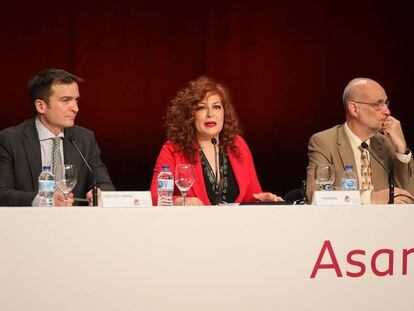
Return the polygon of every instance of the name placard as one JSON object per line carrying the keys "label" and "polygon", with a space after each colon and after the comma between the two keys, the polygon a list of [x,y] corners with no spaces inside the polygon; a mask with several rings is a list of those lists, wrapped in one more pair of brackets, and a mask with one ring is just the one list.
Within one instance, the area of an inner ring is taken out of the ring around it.
{"label": "name placard", "polygon": [[101,193],[100,206],[103,207],[148,207],[152,206],[151,194],[150,191],[102,191]]}
{"label": "name placard", "polygon": [[332,191],[326,190],[328,191],[314,191],[312,199],[312,205],[318,205],[322,206],[327,205],[342,206],[346,206],[361,205],[360,191]]}

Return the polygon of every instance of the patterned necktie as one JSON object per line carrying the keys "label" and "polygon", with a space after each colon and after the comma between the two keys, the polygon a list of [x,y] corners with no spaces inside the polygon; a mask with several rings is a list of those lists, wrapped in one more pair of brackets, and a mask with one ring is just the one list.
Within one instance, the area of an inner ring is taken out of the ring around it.
{"label": "patterned necktie", "polygon": [[368,151],[360,146],[361,156],[361,171],[360,190],[373,190],[372,177],[372,172],[369,159],[368,156]]}
{"label": "patterned necktie", "polygon": [[56,176],[56,168],[60,165],[62,165],[62,158],[60,150],[60,145],[61,137],[54,137],[53,140],[52,154],[53,166],[53,172]]}

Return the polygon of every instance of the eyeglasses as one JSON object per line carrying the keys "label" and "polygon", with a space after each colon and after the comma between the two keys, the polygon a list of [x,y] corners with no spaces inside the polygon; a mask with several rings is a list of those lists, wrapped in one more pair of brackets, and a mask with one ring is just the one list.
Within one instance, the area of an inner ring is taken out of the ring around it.
{"label": "eyeglasses", "polygon": [[352,101],[359,104],[363,104],[368,105],[372,107],[377,111],[378,111],[382,110],[384,106],[388,108],[390,106],[391,102],[389,99],[385,100],[386,101],[381,100],[375,103],[369,103],[356,101]]}

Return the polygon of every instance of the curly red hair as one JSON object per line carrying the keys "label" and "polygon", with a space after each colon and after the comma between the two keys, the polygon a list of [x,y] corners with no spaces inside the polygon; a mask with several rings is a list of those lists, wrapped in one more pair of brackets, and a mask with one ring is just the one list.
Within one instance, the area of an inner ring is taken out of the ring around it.
{"label": "curly red hair", "polygon": [[224,111],[224,122],[222,130],[219,135],[221,145],[225,150],[229,150],[237,157],[239,157],[239,151],[235,144],[235,137],[241,133],[239,122],[237,117],[227,88],[213,79],[205,76],[202,76],[189,82],[184,88],[180,90],[172,101],[168,109],[166,117],[167,139],[171,141],[178,146],[186,158],[192,163],[196,162],[197,151],[196,130],[194,126],[195,112],[198,105],[205,97],[209,93],[220,95]]}

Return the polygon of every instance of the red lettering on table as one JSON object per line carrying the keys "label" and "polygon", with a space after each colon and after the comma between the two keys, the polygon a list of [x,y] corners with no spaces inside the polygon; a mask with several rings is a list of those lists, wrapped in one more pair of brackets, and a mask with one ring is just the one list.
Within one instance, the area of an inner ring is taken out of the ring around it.
{"label": "red lettering on table", "polygon": [[[389,249],[380,249],[374,253],[371,259],[371,268],[374,274],[378,276],[394,275],[393,274],[393,269],[394,255],[394,251]],[[388,268],[384,271],[379,271],[377,267],[377,258],[381,255],[388,255]]]}
{"label": "red lettering on table", "polygon": [[407,262],[408,260],[407,258],[409,254],[414,253],[414,248],[410,248],[412,249],[403,249],[402,269],[402,275],[407,275],[408,267],[407,268],[408,264]]}
{"label": "red lettering on table", "polygon": [[347,262],[351,265],[359,267],[361,269],[357,272],[350,272],[348,271],[346,272],[347,276],[354,277],[358,277],[362,276],[365,272],[366,271],[366,267],[365,264],[359,261],[354,260],[352,257],[355,255],[365,255],[366,252],[363,250],[354,250],[350,252],[349,252],[347,256]]}
{"label": "red lettering on table", "polygon": [[[342,274],[332,246],[329,240],[326,240],[323,245],[318,257],[317,261],[314,267],[311,275],[310,278],[315,278],[316,275],[319,269],[334,269],[336,273],[337,277],[342,277]],[[328,251],[331,261],[331,263],[327,264],[322,264],[321,262],[324,256],[326,250]]]}

